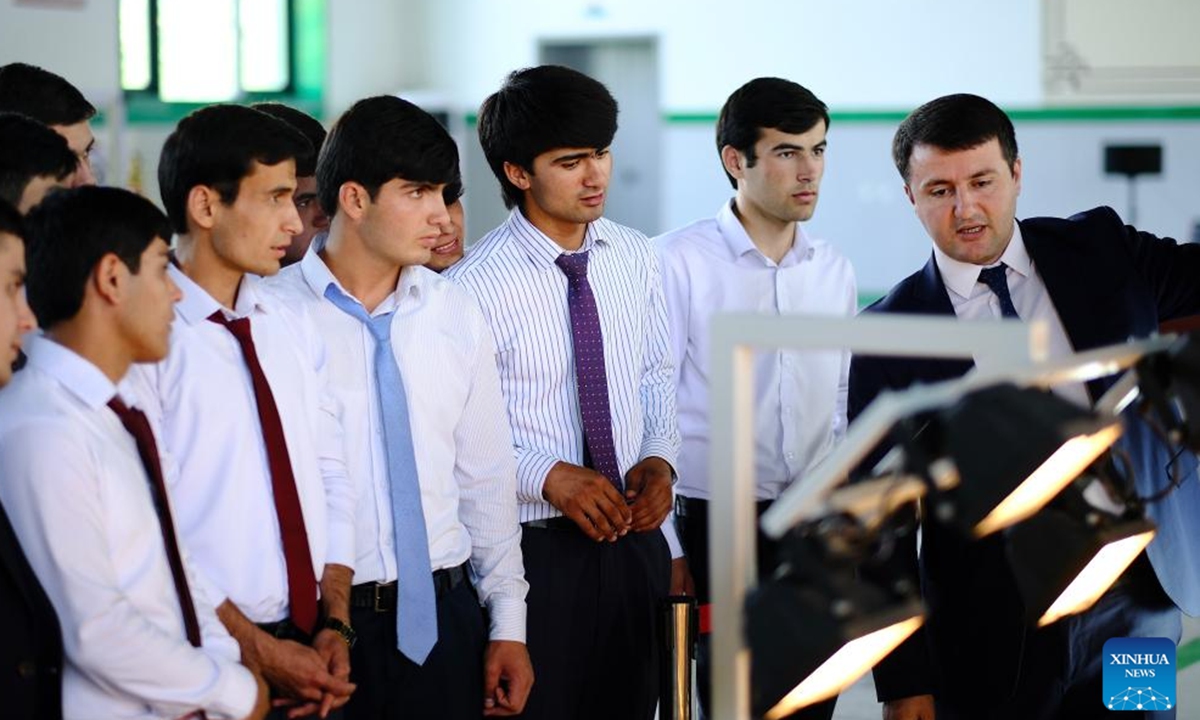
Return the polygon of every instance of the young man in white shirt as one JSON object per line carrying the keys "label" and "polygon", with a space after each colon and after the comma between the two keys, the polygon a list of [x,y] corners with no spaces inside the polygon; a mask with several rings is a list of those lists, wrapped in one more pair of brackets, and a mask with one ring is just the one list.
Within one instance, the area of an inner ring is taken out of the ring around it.
{"label": "young man in white shirt", "polygon": [[[318,236],[302,262],[280,274],[275,284],[291,305],[306,312],[329,344],[340,349],[328,366],[333,391],[344,406],[348,469],[358,485],[356,568],[350,615],[359,637],[352,654],[356,692],[346,708],[346,718],[455,720],[520,713],[533,678],[525,644],[525,594],[511,439],[488,327],[474,302],[457,286],[424,267],[448,219],[445,188],[458,177],[458,154],[453,139],[430,114],[395,96],[377,96],[357,101],[332,128],[318,168],[319,200],[333,220],[328,234]],[[485,628],[479,601],[488,608],[491,628]]]}
{"label": "young man in white shirt", "polygon": [[646,720],[654,716],[658,691],[658,603],[669,593],[671,553],[660,529],[671,508],[673,473],[678,444],[670,353],[657,261],[645,235],[602,218],[612,162],[608,149],[616,130],[617,103],[601,83],[566,67],[544,66],[513,72],[481,108],[478,135],[512,213],[506,222],[483,238],[448,274],[478,300],[492,332],[517,455],[522,548],[530,591],[529,647],[537,680],[526,708],[525,718],[614,718]]}
{"label": "young man in white shirt", "polygon": [[261,277],[278,273],[285,248],[302,227],[293,202],[296,160],[312,152],[310,144],[286,123],[250,108],[216,104],[185,117],[164,144],[159,169],[160,191],[177,238],[171,275],[185,295],[177,307],[170,352],[164,361],[137,369],[151,415],[161,428],[163,444],[180,466],[179,477],[171,489],[179,507],[179,531],[203,572],[227,600],[217,612],[240,644],[248,664],[260,669],[280,699],[296,704],[277,713],[322,715],[345,703],[353,689],[349,676],[349,591],[354,555],[354,488],[346,474],[338,407],[327,391],[325,346],[312,326],[264,287]]}
{"label": "young man in white shirt", "polygon": [[156,362],[166,354],[173,306],[181,294],[167,272],[169,223],[149,201],[121,189],[85,187],[52,196],[30,214],[26,234],[30,241],[28,291],[30,304],[43,321],[44,335],[29,337],[29,363],[0,397],[0,493],[31,564],[55,607],[62,627],[66,660],[63,670],[63,717],[262,717],[268,709],[266,687],[238,662],[238,647],[218,620],[204,588],[189,569],[190,557],[177,541],[155,440],[134,394],[122,381],[133,362]]}
{"label": "young man in white shirt", "polygon": [[[699,221],[656,238],[671,329],[682,448],[680,452],[677,520],[701,607],[710,601],[708,547],[709,445],[710,322],[716,312],[806,313],[852,316],[856,308],[856,283],[851,265],[830,243],[809,237],[802,226],[815,212],[823,172],[829,119],[825,104],[799,84],[778,78],[758,78],[743,85],[728,98],[717,122],[717,148],[725,172],[736,193],[713,218]],[[844,351],[801,352],[772,350],[755,354],[756,496],[759,514],[792,483],[800,480],[832,447],[845,430],[849,353]],[[698,650],[698,675],[702,707],[707,707],[710,694],[708,635],[702,636]],[[776,544],[759,537],[759,571],[769,573],[775,565]],[[831,717],[834,700],[797,714],[805,718]]]}

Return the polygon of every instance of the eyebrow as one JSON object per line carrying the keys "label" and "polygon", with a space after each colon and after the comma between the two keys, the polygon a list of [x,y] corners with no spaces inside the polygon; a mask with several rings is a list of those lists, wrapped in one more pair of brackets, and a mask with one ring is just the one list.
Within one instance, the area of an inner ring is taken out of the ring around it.
{"label": "eyebrow", "polygon": [[267,194],[271,196],[282,194],[294,194],[297,186],[291,185],[281,185],[270,190]]}
{"label": "eyebrow", "polygon": [[[771,152],[775,152],[783,150],[806,150],[805,146],[792,143],[788,143],[780,143],[774,146],[770,150]],[[823,140],[811,146],[814,149],[827,146],[827,141]]]}
{"label": "eyebrow", "polygon": [[584,151],[561,156],[551,160],[552,164],[560,164],[580,160],[593,155],[601,149],[595,149],[597,150]]}

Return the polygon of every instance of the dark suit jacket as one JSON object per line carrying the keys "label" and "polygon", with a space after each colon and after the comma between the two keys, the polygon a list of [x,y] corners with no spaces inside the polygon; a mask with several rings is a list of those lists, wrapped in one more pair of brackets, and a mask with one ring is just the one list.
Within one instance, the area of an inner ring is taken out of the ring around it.
{"label": "dark suit jacket", "polygon": [[[998,536],[967,544],[935,526],[925,527],[920,566],[922,589],[931,613],[927,626],[876,667],[875,680],[881,701],[931,693],[968,702],[1010,697],[1023,661],[1049,643],[1062,624],[1035,631],[1025,627],[1022,606]],[[1097,208],[1066,219],[1040,218],[1020,222],[1023,240],[1076,351],[1083,351],[1153,334],[1160,322],[1200,312],[1200,245],[1175,243],[1126,226],[1111,208]],[[1200,483],[1192,481],[1149,510],[1159,525],[1159,536],[1147,551],[1163,586],[1178,605],[1191,613],[1200,608]],[[896,389],[958,377],[972,368],[972,362],[855,356],[850,370],[849,413],[852,420],[882,389]],[[933,257],[923,268],[901,282],[865,312],[954,315],[953,307]],[[1148,496],[1164,486],[1167,451],[1139,424],[1127,430],[1126,441],[1136,460],[1138,494]],[[1088,385],[1094,400],[1113,381],[1106,379]],[[915,539],[897,551],[915,560]]]}
{"label": "dark suit jacket", "polygon": [[61,677],[62,651],[60,629],[54,609],[27,562],[2,506],[0,504],[0,613],[4,626],[0,634],[0,700],[3,716],[15,720],[57,720],[61,718]]}

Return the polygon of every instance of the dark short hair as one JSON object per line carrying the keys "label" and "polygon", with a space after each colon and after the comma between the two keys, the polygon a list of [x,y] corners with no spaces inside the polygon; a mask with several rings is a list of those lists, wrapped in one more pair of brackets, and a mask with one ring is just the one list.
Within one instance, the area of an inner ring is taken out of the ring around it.
{"label": "dark short hair", "polygon": [[[719,157],[724,146],[731,146],[745,156],[749,167],[753,167],[757,160],[755,146],[764,129],[776,129],[787,134],[800,134],[810,130],[823,121],[827,129],[830,122],[827,106],[810,91],[795,82],[773,77],[762,77],[749,81],[732,93],[721,109],[716,128],[716,142]],[[736,180],[726,172],[731,185],[736,189]]]}
{"label": "dark short hair", "polygon": [[508,209],[521,206],[525,194],[507,179],[504,169],[505,161],[532,172],[533,160],[542,153],[557,148],[606,148],[611,144],[617,128],[618,103],[602,83],[578,71],[562,66],[544,65],[513,71],[507,78],[499,90],[484,100],[478,115],[478,134],[487,161],[500,183],[505,204]]}
{"label": "dark short hair", "polygon": [[158,177],[162,202],[176,233],[187,233],[187,196],[194,187],[202,185],[215,188],[224,204],[232,204],[237,198],[241,181],[251,173],[255,162],[270,166],[289,160],[300,161],[312,154],[312,148],[301,132],[281,120],[249,107],[230,104],[217,104],[198,109],[181,120],[164,144],[158,166]]}
{"label": "dark short hair", "polygon": [[152,202],[137,194],[115,187],[84,186],[55,193],[33,209],[25,219],[27,250],[27,296],[29,304],[42,327],[51,327],[78,314],[82,306],[86,285],[97,263],[108,254],[113,253],[135,274],[139,272],[141,256],[156,238],[169,240],[171,227],[166,217]]}
{"label": "dark short hair", "polygon": [[1011,171],[1018,157],[1018,148],[1013,125],[1006,113],[989,100],[973,94],[952,94],[935,99],[917,108],[901,123],[894,136],[892,154],[897,170],[907,184],[909,177],[909,165],[913,149],[919,145],[928,145],[944,151],[954,151],[970,149],[986,143],[994,138],[998,139],[1004,157]]}
{"label": "dark short hair", "polygon": [[465,194],[465,189],[462,180],[461,175],[458,175],[449,183],[445,187],[443,191],[443,197],[444,203],[448,206],[461,198]]}
{"label": "dark short hair", "polygon": [[25,235],[23,219],[14,205],[0,198],[0,234],[8,234],[23,239]]}
{"label": "dark short hair", "polygon": [[314,149],[311,155],[303,159],[297,158],[297,175],[301,177],[315,176],[317,158],[327,134],[322,124],[315,118],[293,107],[278,102],[261,102],[250,105],[250,107],[270,115],[287,123],[302,133]]}
{"label": "dark short hair", "polygon": [[78,161],[63,137],[41,122],[21,114],[9,112],[0,112],[0,197],[15,206],[19,204],[25,189],[34,178],[52,176],[57,180],[62,180],[75,171]]}
{"label": "dark short hair", "polygon": [[75,86],[60,76],[42,68],[25,63],[15,62],[0,67],[0,111],[18,112],[29,116],[47,125],[72,125],[89,120],[96,114],[96,109]]}
{"label": "dark short hair", "polygon": [[327,138],[317,165],[318,199],[327,216],[333,217],[338,210],[338,195],[343,184],[353,181],[362,185],[373,200],[381,186],[396,178],[434,184],[450,183],[459,176],[457,147],[445,128],[430,114],[412,103],[395,96],[383,95],[359,100],[336,121]]}

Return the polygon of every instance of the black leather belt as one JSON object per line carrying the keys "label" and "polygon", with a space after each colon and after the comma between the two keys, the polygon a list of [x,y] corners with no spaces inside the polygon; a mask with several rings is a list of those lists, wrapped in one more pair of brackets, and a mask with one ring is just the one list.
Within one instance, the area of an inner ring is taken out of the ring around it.
{"label": "black leather belt", "polygon": [[527,521],[520,524],[523,528],[527,528],[553,530],[563,531],[570,530],[575,531],[579,530],[578,525],[572,520],[565,516],[559,516],[557,517]]}
{"label": "black leather belt", "polygon": [[267,623],[257,623],[258,627],[268,634],[278,639],[291,640],[306,645],[311,643],[312,637],[298,628],[289,618],[280,621]]}
{"label": "black leather belt", "polygon": [[[397,602],[397,583],[393,581],[388,583],[364,583],[351,587],[350,604],[352,608],[367,608],[379,613],[395,611]],[[440,598],[468,579],[466,564],[455,567],[438,570],[432,574],[436,597]]]}

